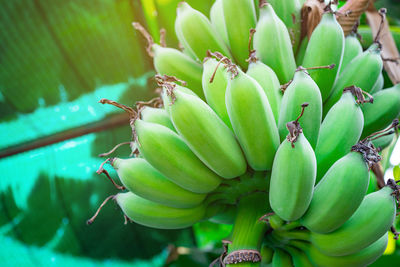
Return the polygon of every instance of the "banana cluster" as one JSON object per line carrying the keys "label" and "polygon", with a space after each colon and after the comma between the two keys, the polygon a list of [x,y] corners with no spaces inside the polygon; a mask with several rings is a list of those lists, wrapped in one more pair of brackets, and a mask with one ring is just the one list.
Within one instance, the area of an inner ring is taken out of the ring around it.
{"label": "banana cluster", "polygon": [[[184,2],[178,4],[175,31],[183,50],[170,48],[155,43],[139,24],[134,23],[134,27],[142,32],[149,42],[148,50],[153,58],[157,81],[162,90],[162,106],[148,106],[138,109],[132,123],[137,156],[126,159],[114,158],[110,161],[127,191],[113,197],[127,217],[137,223],[153,228],[176,229],[188,227],[201,220],[235,224],[226,253],[221,258],[221,264],[246,263],[255,267],[259,261],[276,266],[364,266],[376,260],[385,250],[389,231],[395,219],[399,188],[393,180],[379,191],[366,195],[371,167],[381,159],[376,144],[379,137],[393,133],[400,111],[400,84],[383,90],[382,61],[378,39],[364,52],[355,35],[345,36],[333,12],[326,12],[310,37],[300,41],[300,0],[260,2],[257,6],[253,0],[216,0],[210,11],[210,19]],[[379,149],[387,146],[390,141],[379,142]]]}

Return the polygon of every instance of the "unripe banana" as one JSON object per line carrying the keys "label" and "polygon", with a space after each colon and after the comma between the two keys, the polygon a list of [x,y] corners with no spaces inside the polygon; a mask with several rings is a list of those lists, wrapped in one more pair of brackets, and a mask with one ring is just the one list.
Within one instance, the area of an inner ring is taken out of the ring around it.
{"label": "unripe banana", "polygon": [[344,88],[353,85],[361,88],[363,91],[370,92],[372,88],[379,76],[382,71],[383,65],[382,60],[380,54],[380,49],[378,44],[374,43],[365,51],[352,60],[339,76],[332,90],[332,92],[328,99],[324,103],[324,114],[326,114],[335,103],[339,100]]}
{"label": "unripe banana", "polygon": [[343,31],[340,25],[336,20],[334,13],[325,13],[320,22],[313,32],[308,43],[302,65],[307,68],[335,64],[334,69],[320,69],[310,72],[310,76],[318,86],[321,92],[322,100],[325,101],[329,96],[332,90],[333,85],[336,80],[337,75],[339,71],[342,60],[344,48],[344,36]]}
{"label": "unripe banana", "polygon": [[185,209],[181,209],[165,206],[140,197],[131,192],[117,194],[115,198],[118,204],[126,216],[133,221],[139,224],[149,227],[161,229],[180,229],[188,227],[201,220],[205,213],[205,205],[200,205],[196,207]]}
{"label": "unripe banana", "polygon": [[[161,96],[163,101],[164,109],[168,112],[166,113],[170,114],[170,108],[172,104],[172,102],[165,89],[163,89],[163,92]],[[179,91],[181,91],[187,94],[189,94],[195,97],[197,97],[197,96],[194,92],[187,88],[182,86],[176,85],[174,89],[174,90]]]}
{"label": "unripe banana", "polygon": [[265,244],[263,244],[261,248],[260,255],[261,253],[261,266],[269,266],[270,263],[272,263],[272,259],[274,252],[274,250],[269,246]]}
{"label": "unripe banana", "polygon": [[276,124],[278,124],[279,113],[281,105],[282,97],[282,93],[280,90],[280,84],[278,79],[274,71],[269,67],[260,61],[256,60],[254,61],[250,61],[249,66],[247,71],[247,75],[248,75],[256,80],[262,88],[267,96],[272,112],[273,112]]}
{"label": "unripe banana", "polygon": [[380,91],[373,95],[374,101],[372,105],[366,105],[361,108],[364,115],[364,127],[362,137],[367,136],[372,133],[382,129],[390,124],[394,119],[399,117],[400,111],[400,83],[390,88]]}
{"label": "unripe banana", "polygon": [[347,36],[346,35],[344,49],[343,58],[339,73],[341,74],[343,71],[352,60],[363,52],[363,50],[360,42],[357,37],[357,35],[352,33]]}
{"label": "unripe banana", "polygon": [[374,94],[382,90],[384,85],[384,78],[382,73],[381,72],[378,78],[370,92],[372,94]]}
{"label": "unripe banana", "polygon": [[169,116],[168,112],[164,109],[150,107],[146,106],[141,110],[140,115],[141,113],[141,119],[144,121],[159,124],[169,128],[170,129],[174,131],[175,131],[175,129]]}
{"label": "unripe banana", "polygon": [[231,58],[231,55],[227,47],[207,18],[200,12],[194,9],[188,4],[185,1],[178,4],[177,17],[175,23],[175,29],[178,38],[184,48],[191,51],[191,53],[195,55],[198,60],[202,61],[206,56],[207,50],[218,51]]}
{"label": "unripe banana", "polygon": [[312,232],[321,233],[328,233],[335,230],[348,220],[359,206],[363,199],[367,190],[369,182],[369,171],[368,166],[361,153],[353,151],[349,153],[334,163],[315,188],[311,203],[307,211],[301,219],[302,224]]}
{"label": "unripe banana", "polygon": [[151,201],[171,207],[180,208],[189,208],[197,206],[203,201],[206,195],[204,194],[198,194],[184,189],[169,180],[152,166],[144,159],[138,158],[122,159],[116,158],[112,160],[112,166],[115,168],[122,183],[128,190],[141,197]]}
{"label": "unripe banana", "polygon": [[213,191],[221,182],[220,178],[203,164],[190,149],[178,134],[166,127],[156,124],[147,122],[140,120],[136,120],[135,124],[135,129],[137,136],[138,148],[140,152],[151,165],[173,182],[185,189],[197,193],[207,193]]}
{"label": "unripe banana", "polygon": [[222,0],[223,16],[225,22],[225,26],[228,38],[228,43],[234,58],[237,63],[243,70],[247,68],[248,62],[247,64],[246,60],[248,56],[249,29],[255,28],[256,22],[256,15],[255,8],[253,0]]}
{"label": "unripe banana", "polygon": [[299,249],[293,247],[287,246],[284,247],[284,248],[290,255],[292,259],[293,265],[295,267],[313,267],[313,266],[305,253]]}
{"label": "unripe banana", "polygon": [[298,50],[296,55],[295,53],[295,58],[297,65],[302,65],[302,63],[304,59],[305,54],[308,44],[309,39],[308,38],[306,35],[302,40],[300,44]]}
{"label": "unripe banana", "polygon": [[327,234],[322,234],[312,233],[311,238],[313,245],[315,246],[323,253],[330,256],[343,256],[355,253],[369,246],[383,236],[390,228],[394,221],[396,213],[396,204],[393,194],[393,188],[386,186],[380,190],[366,196],[359,207],[348,221],[335,231]]}
{"label": "unripe banana", "polygon": [[216,0],[212,6],[210,10],[210,19],[211,23],[223,40],[226,44],[229,44],[228,36],[226,30],[224,16],[222,4],[222,0]]}
{"label": "unripe banana", "polygon": [[[287,221],[293,221],[299,219],[306,211],[310,203],[312,197],[316,174],[316,161],[313,149],[302,133],[298,120],[301,116],[294,121],[288,123],[289,134],[287,138],[279,147],[274,159],[272,170],[269,194],[270,205],[272,209],[278,216]],[[302,115],[304,111],[305,105],[303,105]]]}
{"label": "unripe banana", "polygon": [[393,134],[386,135],[381,137],[377,139],[372,140],[373,145],[378,149],[381,151],[390,145],[395,137],[395,133],[391,133]]}
{"label": "unripe banana", "polygon": [[292,267],[293,265],[292,260],[290,255],[283,250],[275,247],[274,252],[272,259],[272,267]]}
{"label": "unripe banana", "polygon": [[384,235],[372,244],[356,253],[344,256],[335,257],[326,255],[322,253],[316,248],[312,244],[303,242],[296,241],[292,241],[293,245],[302,249],[307,255],[310,260],[314,266],[333,267],[360,267],[367,266],[372,263],[376,261],[383,253],[387,247],[388,239],[388,235],[386,232]]}
{"label": "unripe banana", "polygon": [[283,22],[278,17],[270,4],[266,3],[260,9],[260,18],[257,24],[253,42],[254,49],[256,50],[256,56],[264,63],[273,69],[277,76],[281,84],[285,84],[291,79],[296,68],[296,65],[293,52],[289,34],[287,29]]}
{"label": "unripe banana", "polygon": [[233,224],[236,216],[237,207],[234,205],[225,205],[224,208],[215,215],[209,219],[209,221],[220,224]]}
{"label": "unripe banana", "polygon": [[203,64],[203,71],[202,82],[204,94],[206,98],[208,104],[217,114],[221,119],[228,127],[232,129],[232,127],[226,107],[225,100],[225,95],[226,89],[228,82],[228,75],[227,71],[224,66],[218,63],[218,61],[213,58],[206,58]]}
{"label": "unripe banana", "polygon": [[267,97],[260,85],[252,78],[237,68],[237,75],[228,81],[228,85],[226,91],[226,104],[229,116],[236,136],[245,154],[247,161],[252,168],[259,171],[271,169],[275,153],[280,143],[279,139],[279,135],[275,120]]}
{"label": "unripe banana", "polygon": [[323,121],[320,130],[319,137],[315,151],[318,169],[317,182],[321,179],[328,169],[340,158],[347,154],[351,148],[359,139],[361,135],[364,123],[364,120],[362,112],[360,108],[356,103],[351,91],[345,91],[342,97],[330,110]]}
{"label": "unripe banana", "polygon": [[303,129],[303,133],[314,150],[317,143],[322,116],[322,102],[320,90],[317,85],[306,71],[299,69],[295,74],[293,80],[286,89],[283,97],[279,117],[279,121],[278,125],[279,133],[282,141],[288,133],[286,126],[286,123],[290,121],[295,120],[298,115],[298,107],[305,102],[309,103],[307,110],[307,116],[303,117],[299,120]]}
{"label": "unripe banana", "polygon": [[227,179],[236,177],[242,175],[246,170],[246,162],[242,152],[231,130],[223,122],[213,110],[204,102],[200,99],[191,95],[182,92],[178,90],[173,92],[174,102],[170,107],[170,113],[173,123],[179,134],[183,137],[187,144],[200,160],[212,170],[219,175]]}

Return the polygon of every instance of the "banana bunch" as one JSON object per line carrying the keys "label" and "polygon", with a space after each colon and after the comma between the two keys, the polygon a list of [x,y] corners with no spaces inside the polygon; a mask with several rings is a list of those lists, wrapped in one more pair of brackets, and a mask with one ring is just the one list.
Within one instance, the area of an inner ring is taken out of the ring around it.
{"label": "banana bunch", "polygon": [[[115,170],[123,186],[117,186],[122,192],[108,198],[116,201],[127,219],[149,227],[165,229],[178,229],[188,227],[203,220],[234,225],[224,253],[217,261],[222,265],[256,266],[261,263],[276,266],[364,266],[376,260],[384,252],[396,213],[396,203],[399,199],[400,187],[392,179],[379,191],[366,195],[370,178],[370,169],[382,159],[374,143],[382,137],[394,137],[400,111],[400,84],[383,90],[382,62],[379,39],[364,53],[355,35],[345,36],[328,4],[326,13],[301,52],[299,29],[299,21],[291,18],[290,14],[299,17],[301,0],[280,1],[216,0],[210,11],[210,19],[184,2],[178,4],[175,31],[184,51],[166,47],[164,39],[158,45],[140,24],[134,22],[134,27],[146,37],[157,74],[155,78],[160,88],[160,96],[148,102],[138,102],[134,109],[109,100],[101,101],[125,109],[131,116],[133,156],[127,159],[113,158],[106,160]],[[305,53],[297,66],[298,53]],[[102,166],[98,172],[108,174]]]}

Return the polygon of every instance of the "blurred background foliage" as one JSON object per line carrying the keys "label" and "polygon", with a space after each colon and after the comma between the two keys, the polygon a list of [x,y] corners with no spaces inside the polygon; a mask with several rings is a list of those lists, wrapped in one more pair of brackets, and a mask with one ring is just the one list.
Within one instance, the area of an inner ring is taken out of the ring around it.
{"label": "blurred background foliage", "polygon": [[[116,192],[110,183],[95,173],[101,162],[97,155],[107,151],[115,145],[130,140],[130,130],[126,120],[120,119],[118,110],[96,103],[102,98],[109,98],[127,105],[153,97],[155,85],[151,58],[146,53],[144,40],[131,26],[131,21],[140,21],[158,41],[161,27],[167,29],[167,44],[176,48],[178,44],[173,28],[178,0],[103,0],[91,1],[69,0],[0,0],[0,167],[2,171],[0,183],[0,262],[3,266],[162,266],[170,261],[178,251],[181,256],[167,266],[206,266],[216,256],[221,245],[220,241],[229,234],[231,226],[201,222],[192,229],[177,231],[156,230],[133,224],[124,225],[122,214],[114,205],[107,205],[96,222],[88,228],[85,223],[105,197]],[[376,7],[386,6],[398,46],[400,42],[400,6],[398,0],[378,0]],[[13,155],[9,155],[13,149],[21,151],[32,143],[57,135],[59,142]],[[104,127],[99,131],[72,138],[68,134],[72,130],[108,125],[118,117],[118,127]],[[379,260],[376,266],[387,266],[395,260],[399,263],[400,253],[392,242],[393,251]],[[193,7],[208,15],[212,0],[187,0]],[[367,27],[361,27],[365,47],[373,40]],[[118,156],[127,157],[131,151],[126,147],[118,150]]]}

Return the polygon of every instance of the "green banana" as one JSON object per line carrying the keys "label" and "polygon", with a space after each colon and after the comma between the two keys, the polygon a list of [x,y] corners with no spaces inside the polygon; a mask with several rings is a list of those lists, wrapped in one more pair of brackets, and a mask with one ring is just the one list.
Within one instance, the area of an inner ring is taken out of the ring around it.
{"label": "green banana", "polygon": [[328,112],[333,105],[339,100],[344,88],[353,85],[359,87],[366,92],[370,92],[382,71],[383,65],[380,53],[381,50],[378,44],[374,43],[365,51],[352,60],[343,71],[339,76],[334,86],[333,87],[332,92],[328,99],[324,103],[324,115]]}
{"label": "green banana", "polygon": [[292,267],[293,265],[291,256],[283,250],[275,247],[274,252],[272,259],[272,267]]}
{"label": "green banana", "polygon": [[173,123],[178,132],[183,138],[194,153],[199,157],[201,161],[217,174],[224,178],[230,179],[242,175],[246,170],[246,162],[242,152],[232,132],[209,106],[199,98],[189,95],[178,90],[172,92],[171,99],[175,98],[174,102],[170,107],[170,114]]}
{"label": "green banana", "polygon": [[150,107],[146,106],[141,110],[140,115],[141,113],[141,119],[144,121],[159,124],[169,128],[170,129],[174,131],[176,131],[169,116],[168,112],[164,109]]}
{"label": "green banana", "polygon": [[365,197],[361,204],[349,220],[344,223],[341,227],[331,233],[325,234],[312,233],[311,238],[312,244],[316,247],[323,253],[330,256],[343,256],[355,253],[369,246],[383,236],[390,228],[394,221],[396,213],[396,203],[393,194],[393,190],[390,186],[386,186],[378,191],[370,194]]}
{"label": "green banana", "polygon": [[302,65],[307,68],[335,64],[334,69],[320,69],[309,73],[311,77],[315,82],[321,91],[322,101],[325,101],[329,96],[332,90],[333,85],[336,79],[342,60],[344,48],[344,36],[343,31],[334,14],[330,12],[324,14],[320,22],[313,32],[308,43],[305,53]]}
{"label": "green banana", "polygon": [[383,73],[380,73],[379,77],[378,78],[370,92],[372,94],[374,94],[382,90],[384,85],[384,80]]}
{"label": "green banana", "polygon": [[234,77],[228,81],[228,85],[226,91],[226,105],[231,122],[236,136],[243,150],[249,165],[255,170],[261,171],[271,169],[275,153],[280,143],[279,139],[279,135],[275,120],[267,97],[260,85],[252,78],[238,68]]}
{"label": "green banana", "polygon": [[272,69],[260,61],[256,59],[254,60],[250,60],[248,69],[246,73],[248,75],[257,81],[264,91],[267,96],[268,100],[275,119],[276,124],[278,124],[279,113],[281,105],[282,97],[282,93],[280,90],[280,84],[278,79],[276,75]]}
{"label": "green banana", "polygon": [[118,204],[126,216],[133,221],[139,224],[149,227],[161,229],[180,229],[188,227],[201,220],[205,213],[205,205],[200,205],[192,208],[182,209],[175,208],[156,203],[138,196],[131,192],[127,192],[125,193],[118,193],[115,197]]}
{"label": "green banana", "polygon": [[274,252],[274,251],[271,247],[266,244],[263,244],[261,248],[260,255],[261,253],[261,266],[263,266],[272,263],[272,259]]}
{"label": "green banana", "polygon": [[207,18],[200,12],[194,9],[188,4],[185,2],[180,2],[177,9],[177,17],[175,23],[175,29],[177,36],[183,47],[195,55],[198,60],[202,61],[206,56],[207,50],[218,51],[231,58],[232,57],[227,47]]}
{"label": "green banana", "polygon": [[[161,96],[163,101],[164,109],[168,112],[166,113],[170,114],[170,108],[172,104],[172,102],[165,88],[164,88]],[[176,84],[174,88],[175,91],[181,91],[187,94],[197,97],[197,96],[194,92],[187,88]]]}
{"label": "green banana", "polygon": [[346,90],[343,94],[342,98],[331,108],[322,123],[320,129],[319,137],[315,151],[318,169],[317,182],[321,179],[328,169],[340,158],[347,154],[351,148],[359,139],[361,135],[364,123],[364,118],[361,109],[357,104],[351,90]]}
{"label": "green banana", "polygon": [[265,2],[260,9],[260,18],[257,24],[253,42],[254,49],[256,50],[256,56],[264,63],[273,69],[282,85],[292,79],[296,66],[289,34],[287,28],[275,13],[271,5]]}
{"label": "green banana", "polygon": [[188,87],[196,93],[200,97],[204,98],[202,90],[201,78],[202,74],[202,68],[200,64],[194,60],[189,56],[176,49],[165,47],[154,43],[153,39],[149,33],[145,30],[143,26],[136,22],[134,22],[133,25],[135,29],[142,33],[142,35],[146,38],[148,42],[148,46],[147,50],[149,55],[153,57],[153,62],[155,70],[160,74],[165,75],[174,76],[185,81]]}
{"label": "green banana", "polygon": [[210,19],[211,23],[226,44],[229,44],[229,41],[226,29],[225,24],[223,9],[222,4],[222,0],[216,0],[212,6],[211,5],[210,14]]}
{"label": "green banana", "polygon": [[374,102],[372,105],[366,105],[361,108],[364,115],[364,127],[362,137],[367,136],[372,133],[382,129],[391,123],[394,119],[399,117],[400,113],[400,83],[390,88],[386,89],[373,94]]}
{"label": "green banana", "polygon": [[225,102],[225,94],[228,82],[228,74],[226,70],[223,65],[219,64],[217,60],[213,58],[206,58],[203,64],[203,71],[202,82],[204,94],[206,98],[208,104],[217,114],[228,127],[232,130],[232,127],[226,107]]}
{"label": "green banana", "polygon": [[285,246],[284,249],[285,250],[289,253],[292,259],[293,265],[295,267],[313,267],[312,263],[310,261],[305,253],[299,249],[289,246]]}
{"label": "green banana", "polygon": [[313,149],[303,134],[298,121],[303,114],[306,104],[302,104],[302,114],[294,121],[287,123],[289,134],[279,147],[274,159],[271,176],[269,195],[270,204],[272,209],[278,216],[287,221],[293,221],[299,219],[306,211],[311,201],[316,175],[316,161]]}
{"label": "green banana", "polygon": [[361,153],[353,151],[335,162],[315,188],[313,196],[309,207],[307,211],[301,219],[301,223],[311,231],[318,233],[328,233],[334,231],[349,219],[361,203],[367,190],[369,182],[369,167],[365,161]]}
{"label": "green banana", "polygon": [[213,191],[221,182],[220,178],[203,164],[190,149],[178,134],[164,126],[139,120],[136,120],[134,124],[139,151],[150,164],[173,182],[185,189],[197,193],[207,193]]}
{"label": "green banana", "polygon": [[300,122],[305,136],[314,150],[317,143],[322,116],[322,103],[320,90],[317,85],[306,71],[300,67],[296,72],[292,81],[285,91],[282,101],[279,117],[278,127],[281,141],[284,139],[287,133],[286,123],[295,119],[296,119],[298,112],[298,107],[305,102],[309,103],[307,111],[307,116],[301,118]]}
{"label": "green banana", "polygon": [[300,41],[301,27],[301,6],[299,0],[288,0],[284,1],[280,0],[267,0],[272,6],[278,17],[283,21],[287,28],[290,35],[294,54],[296,52]]}
{"label": "green banana", "polygon": [[297,65],[301,65],[304,59],[305,54],[308,44],[309,39],[308,38],[306,35],[302,40],[298,48],[298,50],[296,54],[295,53],[295,58]]}
{"label": "green banana", "polygon": [[372,140],[373,145],[378,149],[381,151],[390,145],[395,137],[395,133],[392,133],[381,137],[377,139]]}
{"label": "green banana", "polygon": [[225,205],[222,210],[217,213],[217,214],[210,218],[209,217],[209,221],[220,224],[233,224],[234,221],[236,216],[236,206],[232,205]]}
{"label": "green banana", "polygon": [[367,266],[372,263],[376,261],[383,253],[387,247],[388,239],[388,234],[386,233],[376,241],[367,247],[353,254],[342,256],[337,257],[331,256],[326,255],[322,253],[310,243],[303,242],[299,241],[291,241],[292,245],[299,248],[303,250],[310,260],[314,266],[333,267],[360,267]]}
{"label": "green banana", "polygon": [[353,59],[362,53],[363,51],[360,41],[358,39],[356,34],[352,33],[347,36],[346,36],[345,40],[343,58],[341,66],[339,71],[340,75],[346,67],[351,61]]}
{"label": "green banana", "polygon": [[169,180],[146,161],[146,160],[139,158],[124,159],[114,158],[111,165],[115,168],[122,183],[128,190],[141,197],[157,203],[176,208],[189,208],[197,206],[203,201],[206,195],[204,194],[198,194],[184,189]]}
{"label": "green banana", "polygon": [[223,17],[225,22],[225,26],[228,38],[228,43],[236,63],[244,70],[247,69],[248,64],[246,60],[248,56],[247,51],[248,51],[249,29],[255,28],[256,22],[256,15],[255,8],[253,0],[222,0]]}

